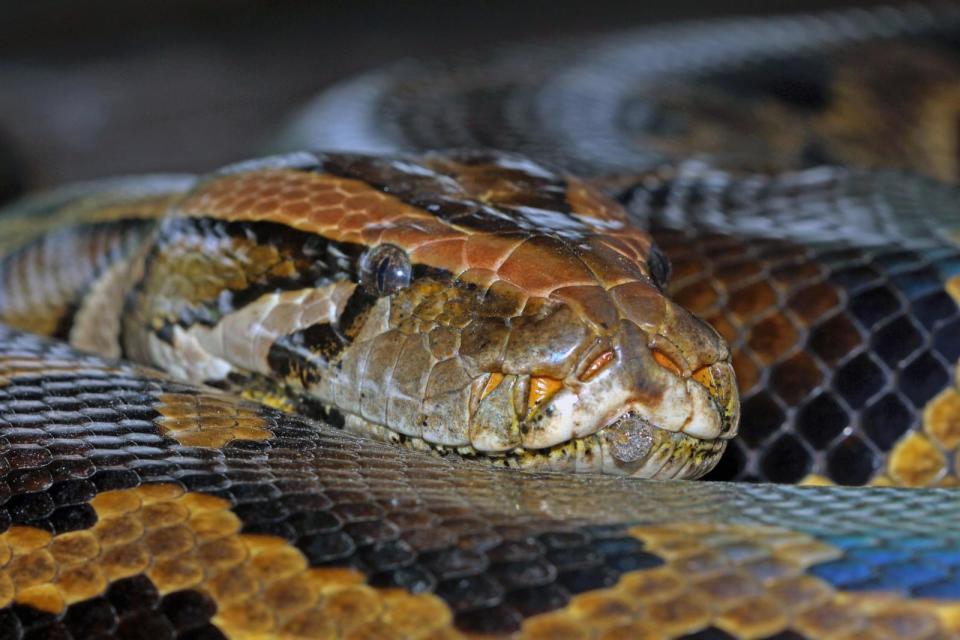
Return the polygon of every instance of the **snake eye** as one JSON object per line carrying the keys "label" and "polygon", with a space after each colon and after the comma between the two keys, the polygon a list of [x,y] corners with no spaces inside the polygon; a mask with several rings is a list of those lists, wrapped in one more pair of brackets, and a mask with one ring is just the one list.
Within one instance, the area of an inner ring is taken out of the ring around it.
{"label": "snake eye", "polygon": [[652,246],[647,262],[649,270],[650,276],[656,286],[663,290],[669,279],[671,269],[669,261],[659,248]]}
{"label": "snake eye", "polygon": [[361,260],[360,267],[360,283],[370,293],[377,296],[389,296],[409,286],[412,274],[412,269],[409,259],[403,250],[393,244],[384,244],[374,247],[365,253]]}

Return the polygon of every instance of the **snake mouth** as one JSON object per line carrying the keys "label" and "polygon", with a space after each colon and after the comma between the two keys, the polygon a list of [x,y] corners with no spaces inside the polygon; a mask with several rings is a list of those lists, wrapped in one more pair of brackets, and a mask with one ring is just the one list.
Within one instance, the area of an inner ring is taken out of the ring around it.
{"label": "snake mouth", "polygon": [[[726,359],[685,372],[665,361],[659,350],[638,341],[642,335],[631,330],[611,345],[584,353],[583,362],[562,380],[539,375],[492,372],[476,375],[460,397],[470,397],[466,429],[458,432],[437,432],[447,440],[421,430],[410,429],[404,432],[382,424],[371,424],[358,417],[351,430],[412,448],[470,458],[502,466],[563,472],[596,473],[653,478],[698,478],[714,467],[736,430],[738,400],[732,367]],[[414,423],[434,419],[426,412],[419,414]]]}
{"label": "snake mouth", "polygon": [[403,435],[381,426],[360,422],[350,425],[352,417],[348,417],[347,428],[352,430],[410,448],[444,455],[455,454],[463,458],[480,461],[497,466],[535,471],[590,473],[661,479],[695,479],[710,471],[717,464],[727,445],[727,439],[702,439],[680,432],[673,432],[657,427],[634,412],[628,411],[591,435],[577,438],[543,449],[529,449],[518,447],[505,451],[482,451],[471,445],[451,446],[432,443],[423,438]]}

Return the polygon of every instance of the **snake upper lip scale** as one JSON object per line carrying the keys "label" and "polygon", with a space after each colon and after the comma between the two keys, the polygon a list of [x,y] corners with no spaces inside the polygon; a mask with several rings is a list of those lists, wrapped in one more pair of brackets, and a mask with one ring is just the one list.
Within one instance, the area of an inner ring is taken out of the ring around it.
{"label": "snake upper lip scale", "polygon": [[377,152],[297,151],[239,163],[203,176],[149,176],[111,179],[31,196],[0,212],[0,637],[21,640],[260,638],[511,638],[516,640],[953,638],[960,634],[960,377],[960,230],[956,122],[960,80],[960,7],[908,5],[821,15],[670,25],[526,48],[501,47],[458,60],[411,61],[333,86],[309,106],[290,132],[300,149],[376,148]]}

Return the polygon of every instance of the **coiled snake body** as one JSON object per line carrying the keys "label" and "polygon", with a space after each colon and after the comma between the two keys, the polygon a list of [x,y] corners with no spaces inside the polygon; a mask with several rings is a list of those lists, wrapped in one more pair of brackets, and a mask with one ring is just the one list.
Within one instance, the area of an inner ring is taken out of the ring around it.
{"label": "coiled snake body", "polygon": [[[312,103],[285,135],[289,144],[354,152],[296,152],[235,165],[205,177],[161,176],[109,180],[30,197],[0,215],[0,369],[0,637],[451,637],[485,635],[542,638],[941,638],[960,634],[960,512],[956,491],[960,437],[960,224],[956,143],[959,10],[946,6],[673,27],[500,52],[454,63],[402,65],[336,86]],[[712,468],[711,477],[762,483],[689,482]],[[903,486],[797,487],[782,483]]]}

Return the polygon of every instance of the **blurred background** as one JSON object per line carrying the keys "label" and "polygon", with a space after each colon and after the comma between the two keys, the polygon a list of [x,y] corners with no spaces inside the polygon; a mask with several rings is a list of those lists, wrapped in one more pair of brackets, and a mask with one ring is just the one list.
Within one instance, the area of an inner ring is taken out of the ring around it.
{"label": "blurred background", "polygon": [[309,2],[305,0],[170,0],[162,3],[137,0],[37,0],[22,2],[4,1],[0,25],[0,199],[9,198],[14,191],[106,175],[161,171],[201,171],[256,154],[298,106],[325,86],[355,73],[407,57],[439,56],[524,39],[549,39],[679,19],[818,10],[880,3],[854,0],[674,0],[667,2],[580,1],[552,0],[451,2],[447,0]]}

